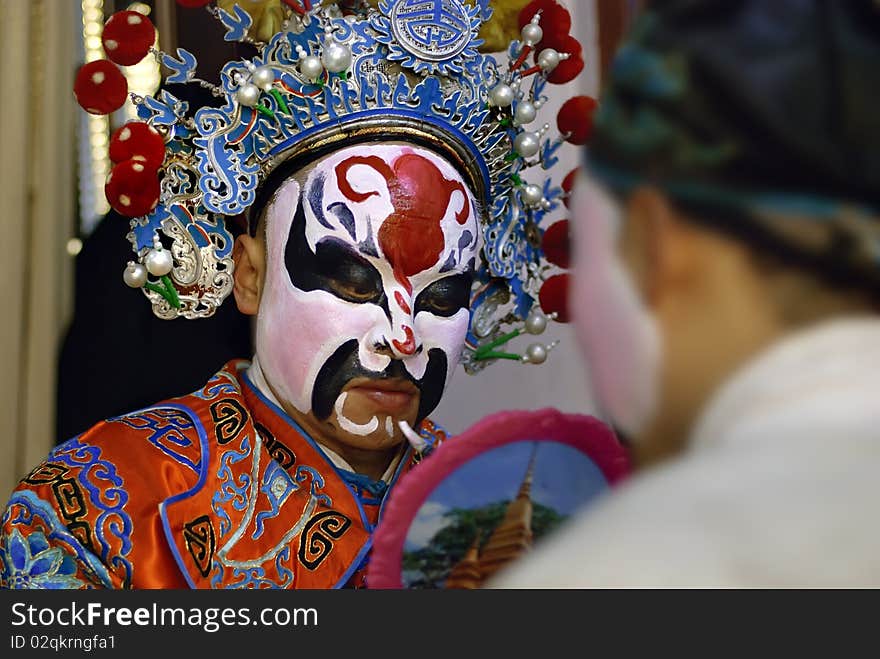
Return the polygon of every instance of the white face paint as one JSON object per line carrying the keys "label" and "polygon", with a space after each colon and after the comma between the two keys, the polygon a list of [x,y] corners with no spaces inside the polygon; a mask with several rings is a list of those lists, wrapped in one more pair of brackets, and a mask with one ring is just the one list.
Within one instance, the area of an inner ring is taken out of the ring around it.
{"label": "white face paint", "polygon": [[652,418],[656,410],[661,353],[660,333],[656,321],[642,301],[617,253],[617,234],[621,221],[619,208],[600,187],[581,174],[575,190],[572,210],[575,218],[573,236],[575,263],[570,305],[578,339],[588,361],[591,378],[600,403],[615,425],[628,435],[636,437]]}
{"label": "white face paint", "polygon": [[[360,381],[382,376],[388,381],[408,380],[421,388],[422,407],[429,396],[435,405],[459,361],[469,321],[469,310],[458,302],[463,281],[465,306],[470,288],[468,281],[480,246],[476,203],[458,171],[435,153],[415,146],[384,144],[350,146],[324,158],[309,172],[303,186],[291,177],[280,188],[266,215],[267,273],[256,326],[256,351],[265,374],[278,395],[303,414],[315,413],[321,419],[333,411],[338,428],[352,435],[395,434],[398,411],[377,406],[372,415],[364,418],[363,405],[349,413],[351,398],[345,373],[357,361],[355,370],[346,377]],[[437,350],[445,356],[445,368],[439,373]],[[314,404],[332,393],[333,399],[318,409]],[[403,367],[389,377],[396,361]]]}
{"label": "white face paint", "polygon": [[376,416],[372,416],[369,422],[365,424],[358,424],[347,418],[344,414],[344,406],[349,392],[343,392],[337,399],[334,408],[337,416],[338,422],[343,430],[352,434],[364,436],[371,434],[378,429],[379,423]]}

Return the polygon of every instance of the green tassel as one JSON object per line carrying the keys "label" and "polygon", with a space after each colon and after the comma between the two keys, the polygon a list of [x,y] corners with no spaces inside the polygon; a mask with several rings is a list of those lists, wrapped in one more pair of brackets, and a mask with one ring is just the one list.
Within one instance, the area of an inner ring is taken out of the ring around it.
{"label": "green tassel", "polygon": [[498,353],[491,352],[496,348],[523,334],[523,329],[516,329],[486,344],[479,347],[475,352],[475,359],[479,360],[489,358],[484,356],[490,354],[497,355]]}
{"label": "green tassel", "polygon": [[258,103],[255,107],[260,113],[273,119],[276,119],[275,114],[268,108]]}
{"label": "green tassel", "polygon": [[481,355],[475,355],[474,359],[477,361],[484,361],[492,359],[500,359],[521,361],[521,356],[513,353],[495,352],[489,352]]}
{"label": "green tassel", "polygon": [[291,113],[289,108],[281,94],[278,89],[272,88],[269,93],[272,95],[281,111],[286,114],[290,115]]}
{"label": "green tassel", "polygon": [[170,278],[166,275],[161,277],[162,286],[148,282],[144,284],[144,288],[160,295],[175,309],[181,308],[178,292]]}

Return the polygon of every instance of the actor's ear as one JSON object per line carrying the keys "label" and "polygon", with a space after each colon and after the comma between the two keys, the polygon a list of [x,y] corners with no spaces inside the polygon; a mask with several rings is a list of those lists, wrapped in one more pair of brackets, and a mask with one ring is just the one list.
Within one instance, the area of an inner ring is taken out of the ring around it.
{"label": "actor's ear", "polygon": [[256,315],[259,307],[265,273],[265,248],[262,241],[244,233],[236,239],[233,250],[233,257],[235,265],[234,274],[234,286],[233,290],[238,309],[245,315]]}
{"label": "actor's ear", "polygon": [[698,242],[667,196],[656,188],[645,186],[637,188],[629,197],[626,206],[626,216],[620,243],[623,257],[645,302],[653,308],[657,305],[660,297],[699,276]]}

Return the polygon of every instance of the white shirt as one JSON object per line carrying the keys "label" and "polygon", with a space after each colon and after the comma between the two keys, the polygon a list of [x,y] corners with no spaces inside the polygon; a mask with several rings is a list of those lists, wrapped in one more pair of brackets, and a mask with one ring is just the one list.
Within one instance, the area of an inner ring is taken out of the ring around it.
{"label": "white shirt", "polygon": [[697,422],[687,452],[681,458],[635,477],[576,517],[567,527],[491,584],[496,587],[697,586],[759,587],[764,586],[880,586],[880,318],[832,321],[786,339],[765,352],[724,384]]}

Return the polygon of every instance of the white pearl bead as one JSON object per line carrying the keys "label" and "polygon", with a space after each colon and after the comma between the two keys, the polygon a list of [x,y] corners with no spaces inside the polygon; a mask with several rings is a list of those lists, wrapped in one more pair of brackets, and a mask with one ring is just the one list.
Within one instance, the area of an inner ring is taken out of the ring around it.
{"label": "white pearl bead", "polygon": [[543,37],[543,30],[538,24],[528,23],[521,30],[522,42],[528,46],[533,46],[539,42],[540,42]]}
{"label": "white pearl bead", "polygon": [[554,49],[548,48],[541,51],[538,57],[538,66],[544,71],[549,73],[557,67],[560,61],[560,54]]}
{"label": "white pearl bead", "polygon": [[300,73],[306,78],[310,80],[316,80],[322,75],[324,68],[320,58],[316,56],[307,56],[300,59],[299,66]]}
{"label": "white pearl bead", "polygon": [[152,249],[147,255],[145,259],[146,268],[153,276],[162,276],[166,275],[172,270],[173,264],[173,259],[169,250],[161,249]]}
{"label": "white pearl bead", "polygon": [[524,131],[517,135],[514,141],[514,150],[521,156],[525,158],[530,158],[537,154],[540,149],[540,140],[537,134],[528,131]]}
{"label": "white pearl bead", "polygon": [[236,93],[236,100],[242,105],[248,107],[254,107],[258,102],[261,92],[257,86],[253,84],[246,84],[238,89]]}
{"label": "white pearl bead", "polygon": [[332,73],[339,73],[348,69],[351,63],[352,55],[349,47],[339,43],[332,39],[328,39],[324,45],[321,61],[328,71]]}
{"label": "white pearl bead", "polygon": [[543,192],[540,186],[533,184],[527,184],[522,191],[522,196],[524,203],[528,206],[532,207],[540,205],[540,204],[543,199]]}
{"label": "white pearl bead", "polygon": [[536,106],[530,102],[527,101],[518,102],[514,115],[514,122],[518,125],[528,124],[536,118],[537,114]]}
{"label": "white pearl bead", "polygon": [[534,335],[538,335],[544,332],[548,323],[547,317],[540,310],[532,310],[527,317],[525,324],[525,328],[527,332]]}
{"label": "white pearl bead", "polygon": [[541,364],[545,362],[548,355],[546,347],[544,345],[535,343],[527,347],[526,353],[527,361],[533,364]]}
{"label": "white pearl bead", "polygon": [[491,90],[489,96],[491,104],[500,107],[507,107],[511,105],[514,99],[514,90],[508,85],[504,83],[500,83]]}
{"label": "white pearl bead", "polygon": [[139,263],[130,262],[123,273],[123,279],[126,285],[132,288],[139,288],[143,287],[147,280],[147,271],[145,267]]}
{"label": "white pearl bead", "polygon": [[251,80],[255,85],[264,90],[268,90],[273,85],[275,78],[274,73],[270,67],[266,66],[261,66],[254,71],[251,77]]}

